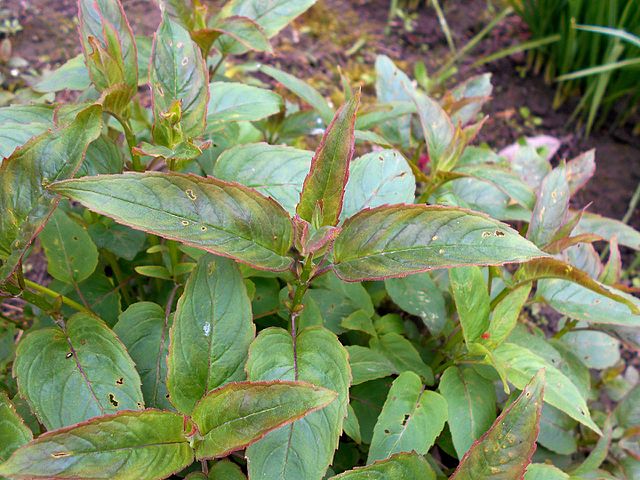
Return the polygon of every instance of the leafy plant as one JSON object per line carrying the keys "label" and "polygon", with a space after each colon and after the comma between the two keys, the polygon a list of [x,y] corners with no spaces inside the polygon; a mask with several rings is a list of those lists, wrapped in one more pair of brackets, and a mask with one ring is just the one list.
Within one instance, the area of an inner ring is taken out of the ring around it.
{"label": "leafy plant", "polygon": [[[435,102],[385,56],[376,61],[376,100],[345,87],[345,104],[336,110],[306,82],[272,67],[260,66],[260,73],[275,79],[311,108],[301,108],[259,84],[249,64],[240,78],[220,74],[229,57],[250,51],[270,51],[269,39],[314,2],[232,0],[211,18],[199,3],[167,2],[154,40],[133,37],[120,4],[113,0],[81,0],[79,12],[85,67],[75,59],[42,81],[50,92],[78,87],[81,101],[73,104],[13,106],[0,110],[0,133],[8,138],[0,167],[0,275],[3,295],[23,300],[22,314],[0,316],[0,475],[9,478],[236,478],[321,479],[554,478],[632,477],[637,468],[637,386],[619,358],[620,343],[637,350],[640,304],[621,284],[620,245],[640,250],[640,233],[619,222],[570,208],[570,199],[594,173],[593,151],[552,168],[546,151],[520,145],[508,159],[470,144],[484,122],[480,109],[492,91],[488,75],[471,78]],[[534,321],[538,304],[546,304],[564,318],[542,330]],[[50,282],[35,281],[27,267],[46,257]],[[138,91],[147,67],[152,104],[144,107]],[[609,261],[603,265],[592,244],[608,241]],[[64,82],[71,67],[92,84]]]}

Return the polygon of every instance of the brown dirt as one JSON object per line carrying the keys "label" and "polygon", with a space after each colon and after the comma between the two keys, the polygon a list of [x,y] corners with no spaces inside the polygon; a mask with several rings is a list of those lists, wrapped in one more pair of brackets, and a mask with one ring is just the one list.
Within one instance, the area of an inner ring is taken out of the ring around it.
{"label": "brown dirt", "polygon": [[[567,105],[556,111],[551,108],[554,92],[541,78],[521,74],[524,59],[523,55],[501,60],[476,70],[468,68],[475,60],[526,38],[526,30],[517,17],[512,16],[495,29],[461,64],[456,81],[485,70],[492,72],[495,87],[493,100],[484,109],[490,117],[478,140],[498,148],[514,142],[521,135],[547,134],[561,138],[564,142],[560,154],[567,159],[589,148],[596,148],[598,168],[595,177],[577,199],[580,204],[593,202],[592,211],[616,218],[623,217],[634,189],[640,180],[640,139],[631,135],[629,129],[621,128],[612,134],[607,131],[596,132],[587,139],[581,138],[569,124],[571,105]],[[274,40],[275,55],[269,57],[257,56],[259,60],[280,66],[306,79],[339,102],[339,66],[352,83],[363,83],[365,93],[373,94],[373,64],[377,54],[387,54],[411,76],[415,62],[423,60],[431,73],[443,63],[449,53],[445,38],[432,9],[421,4],[415,15],[412,32],[405,30],[399,20],[395,21],[389,38],[384,36],[389,0],[320,0],[312,9]],[[30,68],[36,71],[57,66],[79,52],[76,30],[76,2],[72,0],[8,0],[6,7],[23,26],[23,31],[11,38],[14,53],[28,61]],[[485,0],[449,0],[445,5],[445,12],[457,46],[462,46],[492,18]],[[159,10],[152,0],[122,0],[136,34],[151,34],[159,22]],[[525,105],[534,116],[541,118],[542,124],[537,126],[525,121],[517,110]],[[640,228],[640,214],[636,211],[630,223]],[[364,44],[354,52],[348,52],[362,37]],[[214,12],[220,1],[209,1],[210,10]]]}

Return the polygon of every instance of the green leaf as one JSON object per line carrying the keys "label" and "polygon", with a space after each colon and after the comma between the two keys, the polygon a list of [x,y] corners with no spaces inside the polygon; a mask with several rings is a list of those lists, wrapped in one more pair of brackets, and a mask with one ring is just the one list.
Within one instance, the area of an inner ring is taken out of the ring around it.
{"label": "green leaf", "polygon": [[457,208],[420,205],[403,205],[399,206],[384,206],[362,211],[346,221],[334,244],[334,269],[340,278],[349,281],[398,277],[444,267],[471,265],[501,265],[505,263],[522,262],[546,255],[505,224],[489,218],[484,215]]}
{"label": "green leaf", "polygon": [[490,300],[488,291],[483,272],[478,266],[454,268],[449,270],[449,279],[453,297],[457,310],[465,341],[468,345],[478,340],[482,334],[486,332],[489,327]]}
{"label": "green leaf", "polygon": [[14,375],[17,379],[20,395],[27,400],[31,408],[48,430],[59,428],[86,420],[93,417],[112,413],[122,410],[136,410],[144,407],[140,378],[129,355],[114,333],[100,319],[79,312],[66,322],[65,330],[56,327],[32,331],[19,343],[14,366]]}
{"label": "green leaf", "polygon": [[333,120],[326,130],[313,158],[309,173],[305,179],[297,210],[299,216],[311,223],[317,208],[320,208],[320,225],[337,225],[343,205],[344,190],[349,176],[349,166],[354,150],[354,127],[356,115],[360,99],[359,92],[337,111]]}
{"label": "green leaf", "polygon": [[300,196],[304,179],[310,167],[313,153],[308,151],[281,145],[271,145],[264,143],[236,145],[222,153],[216,162],[212,173],[215,177],[229,181],[235,181],[252,188],[265,195],[271,197],[284,207],[286,211],[293,215]]}
{"label": "green leaf", "polygon": [[364,310],[357,310],[343,319],[340,324],[341,327],[348,330],[354,330],[364,332],[373,337],[377,336],[377,334],[371,318]]}
{"label": "green leaf", "polygon": [[[375,62],[376,80],[375,84],[377,100],[382,103],[397,102],[409,102],[413,104],[412,94],[414,93],[415,89],[412,82],[406,74],[396,66],[390,58],[384,55],[378,55]],[[411,139],[411,115],[404,115],[396,119],[385,122],[381,127],[381,131],[384,137],[402,145],[404,147],[408,147]]]}
{"label": "green leaf", "polygon": [[392,381],[389,377],[368,382],[352,387],[350,391],[350,406],[352,406],[359,423],[363,443],[370,444],[372,439],[374,428],[385,401]]}
{"label": "green leaf", "polygon": [[171,325],[171,317],[166,315],[161,306],[151,302],[139,302],[131,305],[121,314],[118,322],[113,329],[125,346],[135,364],[142,381],[142,391],[146,406],[164,409],[170,409],[172,406],[168,399],[168,393],[166,385],[167,368],[166,364],[169,342],[169,329]]}
{"label": "green leaf", "polygon": [[640,314],[640,310],[637,304],[636,300],[611,287],[606,286],[591,278],[589,274],[562,261],[552,258],[545,258],[541,259],[536,259],[523,265],[514,276],[514,280],[520,284],[538,279],[560,279],[564,281],[568,280],[592,291],[599,296],[622,303],[634,314]]}
{"label": "green leaf", "polygon": [[561,228],[567,217],[570,197],[570,191],[567,176],[566,167],[564,164],[552,170],[543,180],[538,195],[527,234],[527,238],[539,246],[543,246],[552,241],[557,231]]}
{"label": "green leaf", "polygon": [[449,429],[458,458],[462,458],[476,440],[480,438],[489,428],[495,419],[496,415],[496,396],[493,382],[487,380],[470,368],[463,368],[452,366],[445,371],[440,380],[439,388],[440,392],[447,402],[448,406]]}
{"label": "green leaf", "polygon": [[0,391],[0,462],[7,460],[12,453],[18,448],[32,440],[33,436],[31,431],[24,423],[16,411],[15,407],[4,392]]}
{"label": "green leaf", "polygon": [[443,294],[432,279],[429,273],[425,272],[401,278],[393,278],[385,280],[385,287],[393,302],[406,312],[420,317],[433,336],[441,333],[448,319],[447,310]]}
{"label": "green leaf", "polygon": [[269,382],[241,382],[228,384],[207,394],[193,409],[192,418],[197,426],[202,439],[196,439],[194,445],[197,460],[227,456],[232,452],[245,448],[262,438],[268,433],[327,406],[336,399],[338,393],[303,382],[267,381]]}
{"label": "green leaf", "polygon": [[184,243],[217,254],[231,257],[250,264],[256,268],[279,271],[287,269],[292,260],[286,255],[292,244],[292,224],[286,212],[273,201],[248,188],[214,179],[174,173],[167,174],[148,172],[144,174],[132,173],[91,177],[57,183],[51,189],[81,203],[88,208],[113,218],[119,223]]}
{"label": "green leaf", "polygon": [[246,480],[246,477],[239,466],[229,460],[225,459],[215,462],[209,469],[209,474],[208,478],[212,480]]}
{"label": "green leaf", "polygon": [[[208,95],[208,75],[201,51],[191,39],[189,32],[171,20],[165,15],[154,37],[151,59],[149,81],[153,98],[154,126],[154,139],[162,145],[172,148],[182,141],[201,135],[204,131],[207,113]],[[174,119],[169,116],[177,101],[180,106],[180,118]]]}
{"label": "green leaf", "polygon": [[419,377],[412,372],[403,372],[393,383],[381,413],[376,424],[367,461],[368,465],[375,461],[384,459],[395,453],[413,451],[423,455],[432,447],[436,439],[443,429],[447,418],[447,402],[441,395],[433,391],[425,390]]}
{"label": "green leaf", "polygon": [[[206,30],[207,33],[212,32],[217,39],[214,46],[223,56],[231,54],[241,54],[249,50],[272,53],[274,52],[265,33],[261,26],[256,22],[248,17],[236,16],[232,16],[216,20],[211,29]],[[197,38],[201,32],[194,32]]]}
{"label": "green leaf", "polygon": [[362,439],[360,429],[359,421],[353,408],[349,403],[347,416],[344,421],[343,428],[344,433],[354,440],[358,444],[362,444]]}
{"label": "green leaf", "polygon": [[577,442],[574,430],[577,425],[576,421],[549,404],[544,404],[540,424],[540,431],[538,441],[540,445],[560,455],[571,455],[577,451]]}
{"label": "green leaf", "polygon": [[26,143],[33,137],[41,134],[54,127],[53,118],[54,110],[52,106],[46,105],[13,105],[8,107],[0,108],[0,163],[2,163],[2,159],[10,156],[18,146],[20,147]]}
{"label": "green leaf", "polygon": [[517,175],[507,170],[497,167],[492,167],[485,164],[480,165],[464,165],[455,169],[452,173],[472,177],[490,183],[526,209],[533,210],[536,200],[536,196],[533,190],[525,183],[521,181]]}
{"label": "green leaf", "polygon": [[331,480],[371,480],[375,479],[394,480],[435,480],[436,477],[428,462],[421,455],[414,453],[399,453],[385,460],[376,462],[369,466],[356,468],[345,472],[337,476],[331,477]]}
{"label": "green leaf", "polygon": [[367,154],[352,161],[349,170],[349,176],[344,195],[344,203],[340,218],[343,220],[355,214],[365,208],[371,208],[386,204],[413,203],[415,199],[415,178],[407,161],[400,153],[394,150],[382,150]]}
{"label": "green leaf", "polygon": [[281,97],[272,91],[244,84],[232,82],[212,82],[209,86],[209,100],[207,108],[207,116],[206,120],[210,131],[212,126],[225,122],[256,121],[270,116],[279,112],[283,105],[283,101]]}
{"label": "green leaf", "polygon": [[47,270],[52,277],[65,283],[76,284],[88,278],[94,271],[98,262],[98,251],[87,230],[75,222],[62,209],[57,209],[39,236],[47,258]]}
{"label": "green leaf", "polygon": [[128,88],[130,97],[136,92],[138,84],[138,71],[135,38],[126,17],[120,1],[104,0],[80,0],[78,6],[80,38],[86,63],[93,83],[100,92],[119,84],[125,84]]}
{"label": "green leaf", "polygon": [[246,369],[250,381],[290,380],[305,381],[338,392],[338,399],[322,410],[311,414],[300,420],[267,434],[264,438],[248,448],[246,452],[250,477],[286,480],[321,480],[330,463],[343,428],[343,420],[347,414],[348,392],[350,373],[346,351],[332,333],[321,327],[307,328],[298,334],[294,344],[290,333],[285,330],[271,327],[261,331],[251,347]]}
{"label": "green leaf", "polygon": [[334,116],[334,111],[329,105],[326,99],[314,88],[306,82],[297,78],[294,76],[283,71],[267,65],[260,66],[260,71],[271,77],[293,93],[316,110],[324,122],[330,123]]}
{"label": "green leaf", "polygon": [[231,0],[225,4],[218,17],[218,18],[225,17],[232,15],[248,17],[258,23],[264,30],[268,38],[273,37],[298,16],[303,13],[317,1],[315,0],[298,0],[294,2],[287,0]]}
{"label": "green leaf", "polygon": [[540,371],[524,386],[521,394],[496,420],[489,430],[477,441],[473,445],[463,458],[450,480],[487,480],[499,478],[510,479],[522,478],[535,450],[538,433],[538,426],[543,402],[544,378],[544,371]]}
{"label": "green leaf", "polygon": [[382,335],[378,338],[372,338],[370,341],[371,348],[379,352],[387,358],[395,367],[398,372],[412,371],[422,377],[424,382],[431,385],[434,381],[433,373],[430,367],[424,363],[418,352],[410,341],[400,334],[391,332]]}
{"label": "green leaf", "polygon": [[75,177],[81,177],[90,175],[122,173],[124,164],[123,155],[117,144],[107,136],[103,134],[90,144],[87,150],[84,161],[77,173]]}
{"label": "green leaf", "polygon": [[42,93],[57,92],[65,90],[76,91],[83,91],[90,87],[91,82],[88,71],[85,64],[83,55],[80,54],[67,61],[58,68],[50,72],[44,74],[33,86],[34,90]]}
{"label": "green leaf", "polygon": [[125,480],[142,477],[148,480],[160,480],[166,478],[188,466],[193,460],[193,452],[186,437],[184,418],[178,414],[153,410],[139,412],[128,411],[95,419],[45,434],[17,450],[9,460],[0,466],[0,474],[15,478],[46,479],[50,478],[63,479],[91,478],[96,479]]}
{"label": "green leaf", "polygon": [[543,367],[546,371],[547,383],[546,387],[545,402],[557,408],[597,433],[601,433],[598,427],[592,420],[585,400],[576,386],[568,377],[541,356],[517,344],[506,342],[499,346],[493,353],[498,360],[506,366],[508,380],[518,388],[523,389],[530,377]]}
{"label": "green leaf", "polygon": [[488,345],[493,349],[499,345],[506,339],[516,326],[518,321],[519,316],[528,298],[532,288],[531,282],[512,290],[503,298],[497,304],[491,314],[489,326],[487,332],[489,337],[483,343]]}
{"label": "green leaf", "polygon": [[595,148],[583,153],[566,163],[566,174],[571,196],[575,195],[591,178],[594,175],[596,167],[595,160]]}
{"label": "green leaf", "polygon": [[455,140],[456,132],[453,124],[450,118],[440,105],[435,100],[415,90],[412,94],[412,99],[416,105],[423,134],[426,142],[427,150],[431,163],[437,168],[447,160],[448,153]]}
{"label": "green leaf", "polygon": [[627,225],[620,221],[605,217],[592,213],[585,212],[576,226],[573,234],[592,233],[600,236],[610,241],[615,234],[620,245],[623,245],[636,250],[640,250],[640,232]]}
{"label": "green leaf", "polygon": [[453,102],[452,109],[456,112],[452,114],[452,121],[455,125],[460,124],[464,125],[474,121],[481,111],[482,106],[490,97],[493,90],[490,73],[473,76],[457,86],[451,92]]}
{"label": "green leaf", "polygon": [[595,369],[607,369],[615,366],[621,358],[620,353],[620,349],[621,345],[619,341],[603,332],[597,331],[570,331],[564,335],[561,339],[583,362],[588,368]]}
{"label": "green leaf", "polygon": [[527,468],[526,473],[524,476],[524,480],[569,480],[570,477],[555,466],[547,464],[538,464],[532,463]]}
{"label": "green leaf", "polygon": [[[0,209],[3,213],[0,217],[0,257],[3,261],[0,271],[0,282],[11,275],[25,254],[28,248],[55,208],[58,201],[57,197],[46,189],[46,185],[52,181],[71,178],[79,168],[88,145],[99,135],[102,125],[100,106],[92,106],[80,112],[71,124],[61,129],[36,137],[0,164]],[[21,192],[19,196],[14,193]]]}
{"label": "green leaf", "polygon": [[102,218],[96,223],[89,226],[88,231],[97,247],[105,249],[117,256],[131,262],[144,247],[146,241],[146,237],[145,233],[116,223],[110,218]]}
{"label": "green leaf", "polygon": [[181,412],[189,413],[197,402],[208,392],[228,382],[244,379],[243,367],[247,357],[247,352],[255,334],[249,298],[237,265],[230,260],[210,255],[203,255],[187,281],[184,292],[178,301],[170,334],[171,341],[167,360],[168,368],[167,386],[172,404]]}
{"label": "green leaf", "polygon": [[345,347],[349,354],[349,362],[351,369],[353,378],[351,384],[356,385],[372,380],[389,376],[398,373],[394,365],[386,358],[375,351],[369,348],[356,345]]}

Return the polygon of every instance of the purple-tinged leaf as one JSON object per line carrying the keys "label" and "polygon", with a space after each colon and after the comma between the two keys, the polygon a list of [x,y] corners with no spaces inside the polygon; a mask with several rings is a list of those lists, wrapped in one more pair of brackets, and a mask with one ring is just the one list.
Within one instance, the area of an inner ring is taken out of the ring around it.
{"label": "purple-tinged leaf", "polygon": [[587,273],[568,264],[559,260],[552,258],[543,258],[533,260],[521,266],[514,276],[514,280],[517,284],[521,284],[540,279],[547,279],[551,278],[571,281],[591,290],[600,295],[622,303],[628,306],[632,313],[636,314],[640,314],[640,310],[636,304],[625,297],[616,293],[590,277]]}
{"label": "purple-tinged leaf", "polygon": [[536,440],[538,436],[541,411],[543,403],[544,379],[544,369],[536,374],[530,382],[526,385],[518,398],[499,416],[491,427],[480,439],[476,441],[464,456],[450,480],[522,480],[536,448]]}
{"label": "purple-tinged leaf", "polygon": [[148,172],[144,174],[134,173],[88,177],[56,183],[51,189],[81,203],[92,210],[108,216],[120,223],[220,255],[230,257],[261,269],[279,271],[287,269],[292,260],[287,255],[293,240],[293,228],[289,216],[277,203],[252,189],[237,184],[225,182],[211,177],[205,178],[192,175],[169,173]]}
{"label": "purple-tinged leaf", "polygon": [[347,281],[400,277],[433,269],[472,265],[501,265],[507,263],[522,263],[546,255],[508,226],[482,214],[458,208],[420,205],[396,205],[364,210],[347,220],[334,244],[334,269],[339,277]]}
{"label": "purple-tinged leaf", "polygon": [[80,32],[80,37],[86,62],[91,79],[99,92],[119,84],[124,84],[128,89],[128,95],[131,96],[136,92],[138,83],[138,70],[136,45],[134,36],[119,0],[78,0]]}
{"label": "purple-tinged leaf", "polygon": [[192,418],[198,429],[200,438],[195,438],[194,445],[197,460],[224,457],[235,451],[243,449],[261,439],[268,433],[325,407],[337,398],[336,392],[305,382],[297,382],[274,380],[272,381],[231,383],[210,392],[199,401],[192,412]]}
{"label": "purple-tinged leaf", "polygon": [[309,173],[304,181],[299,203],[296,210],[298,215],[305,220],[311,223],[319,208],[320,226],[327,225],[333,226],[338,223],[343,204],[344,191],[349,177],[349,166],[354,150],[354,129],[356,114],[360,99],[360,93],[356,92],[352,99],[337,111],[334,118],[328,127],[313,157]]}
{"label": "purple-tinged leaf", "polygon": [[[201,36],[208,41],[210,40],[215,41],[214,46],[222,55],[235,54],[241,54],[249,50],[261,52],[273,53],[272,47],[262,27],[256,22],[250,18],[241,16],[232,16],[216,20],[210,28],[194,32],[194,36],[197,40]],[[204,51],[209,51],[206,47]]]}
{"label": "purple-tinged leaf", "polygon": [[[199,135],[204,132],[209,94],[207,69],[200,50],[192,40],[188,32],[165,15],[154,37],[151,58],[149,83],[152,91],[154,119],[153,135],[156,142],[170,148]],[[177,112],[173,111],[177,102],[179,106]]]}
{"label": "purple-tinged leaf", "polygon": [[155,410],[129,411],[99,417],[71,426],[46,433],[17,450],[0,468],[0,474],[14,479],[93,479],[126,480],[137,478],[148,480],[162,480],[180,471],[193,462],[194,455],[187,436],[190,425],[181,414]]}
{"label": "purple-tinged leaf", "polygon": [[34,239],[43,228],[58,202],[57,196],[46,189],[46,185],[54,181],[73,177],[83,161],[88,145],[97,138],[102,127],[102,112],[99,106],[95,105],[82,110],[71,124],[63,128],[42,134],[18,149],[0,165],[0,245],[0,281],[4,280],[14,272]]}

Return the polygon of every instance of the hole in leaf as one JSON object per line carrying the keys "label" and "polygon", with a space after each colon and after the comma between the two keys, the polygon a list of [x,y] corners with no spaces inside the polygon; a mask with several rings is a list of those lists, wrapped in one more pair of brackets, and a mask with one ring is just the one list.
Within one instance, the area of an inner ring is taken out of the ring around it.
{"label": "hole in leaf", "polygon": [[111,392],[108,396],[109,402],[115,407],[116,407],[120,404],[119,403],[115,398],[115,397]]}
{"label": "hole in leaf", "polygon": [[506,236],[505,235],[505,233],[501,231],[497,230],[495,232],[495,236],[500,237]]}
{"label": "hole in leaf", "polygon": [[120,378],[116,380],[116,384],[118,385],[122,385],[124,384],[124,380],[121,376]]}
{"label": "hole in leaf", "polygon": [[387,429],[384,430],[385,434],[390,434],[390,431]]}
{"label": "hole in leaf", "polygon": [[405,414],[404,417],[402,424],[402,426],[406,426],[407,423],[410,418],[410,416],[409,414]]}
{"label": "hole in leaf", "polygon": [[56,453],[52,453],[51,456],[53,458],[62,458],[67,457],[71,455],[69,452],[54,452]]}
{"label": "hole in leaf", "polygon": [[68,352],[65,356],[66,359],[70,359],[73,355],[73,353],[72,352]]}

